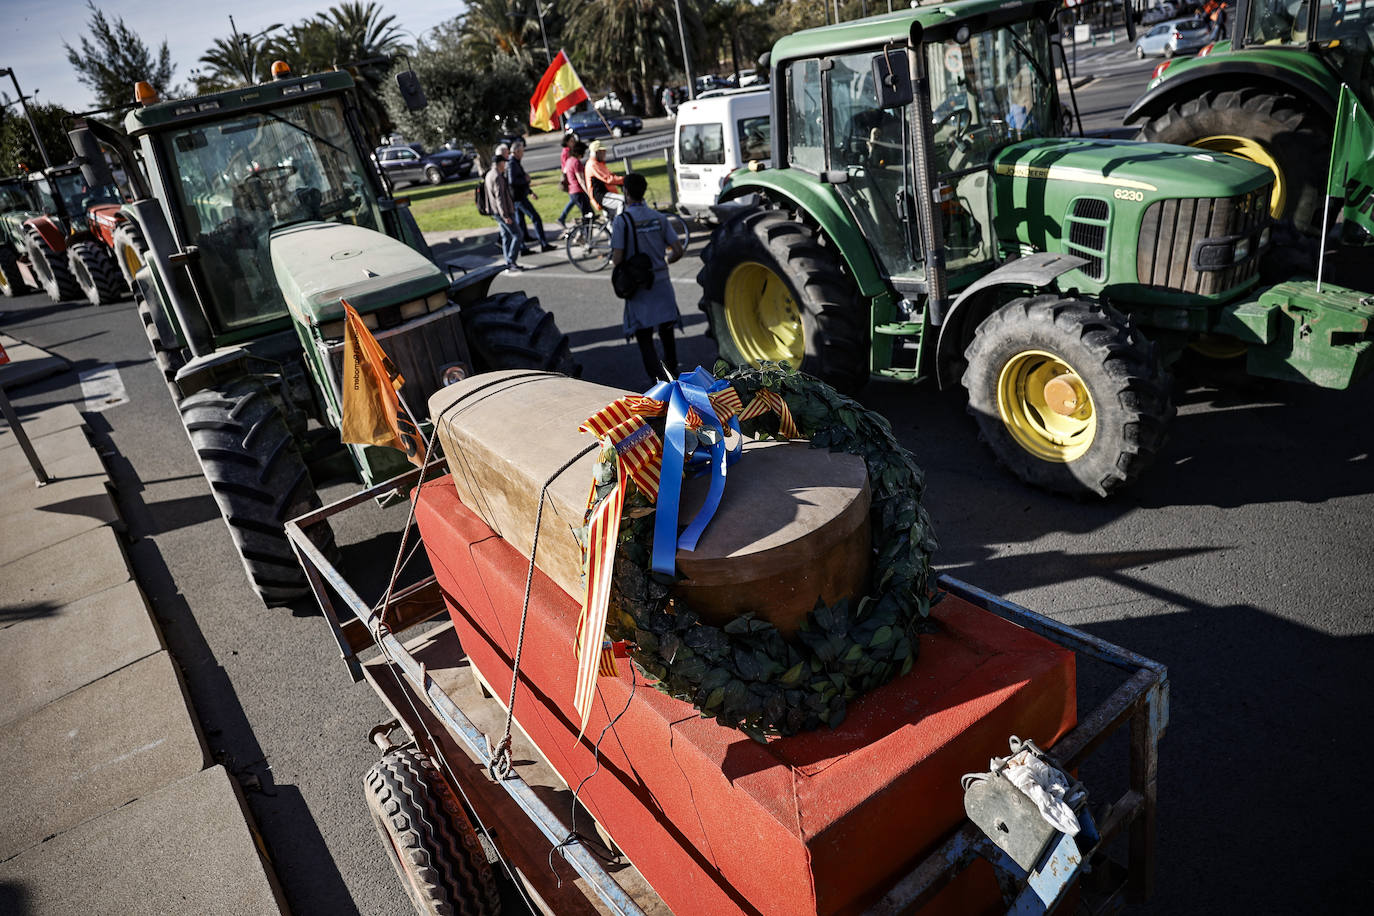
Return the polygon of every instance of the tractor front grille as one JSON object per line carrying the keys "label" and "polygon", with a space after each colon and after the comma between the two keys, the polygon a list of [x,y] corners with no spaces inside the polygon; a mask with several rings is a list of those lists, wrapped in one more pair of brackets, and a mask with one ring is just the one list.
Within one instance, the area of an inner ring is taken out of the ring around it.
{"label": "tractor front grille", "polygon": [[1067,252],[1087,259],[1088,263],[1079,268],[1085,275],[1096,280],[1105,279],[1105,273],[1110,215],[1110,205],[1102,198],[1081,197],[1075,199],[1065,220],[1068,232]]}
{"label": "tractor front grille", "polygon": [[[462,365],[469,374],[472,370],[466,349],[461,319],[461,305],[451,305],[391,328],[377,331],[374,335],[405,381],[400,393],[419,421],[427,417],[427,403],[431,395],[442,387],[442,372],[447,366]],[[341,340],[323,344],[338,403],[342,403],[343,355],[344,346]]]}
{"label": "tractor front grille", "polygon": [[[1204,295],[1216,295],[1243,284],[1258,273],[1260,232],[1269,224],[1270,184],[1254,191],[1229,198],[1193,198],[1160,200],[1150,205],[1144,215],[1138,240],[1137,275],[1140,283],[1157,288]],[[1198,269],[1195,251],[1203,241],[1244,236],[1250,239],[1250,255],[1237,263],[1218,269]]]}

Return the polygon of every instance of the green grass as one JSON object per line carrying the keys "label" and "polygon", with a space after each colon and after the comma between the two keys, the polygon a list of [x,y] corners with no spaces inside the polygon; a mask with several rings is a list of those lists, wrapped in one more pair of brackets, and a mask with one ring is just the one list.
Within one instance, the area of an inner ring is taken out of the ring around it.
{"label": "green grass", "polygon": [[[409,198],[412,212],[421,231],[450,231],[495,227],[492,218],[478,214],[474,200],[474,190],[480,178],[470,178],[462,181],[436,186],[415,186],[398,191],[398,196]],[[545,223],[553,222],[567,201],[567,194],[558,188],[558,172],[544,171],[531,174],[533,192],[539,196],[533,202]],[[647,199],[664,207],[670,203],[669,176],[661,152],[632,162],[632,169],[644,175],[648,182]],[[619,161],[610,164],[617,175],[622,172]]]}

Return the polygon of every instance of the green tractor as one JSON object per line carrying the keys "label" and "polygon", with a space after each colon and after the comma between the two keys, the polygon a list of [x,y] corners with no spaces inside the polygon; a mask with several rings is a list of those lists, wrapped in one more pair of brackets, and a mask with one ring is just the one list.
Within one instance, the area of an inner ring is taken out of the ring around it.
{"label": "green tractor", "polygon": [[[127,136],[97,122],[80,120],[69,134],[79,159],[94,184],[108,177],[101,145],[113,151],[128,178],[132,197],[120,213],[137,231],[136,299],[148,340],[253,586],[266,604],[283,604],[310,593],[282,529],[286,521],[320,505],[310,469],[339,464],[345,300],[356,310],[405,379],[401,399],[422,409],[432,392],[475,371],[507,367],[574,371],[567,339],[537,301],[519,293],[487,294],[500,265],[475,268],[453,279],[435,264],[404,199],[395,198],[366,152],[352,77],[341,71],[274,82],[182,100],[160,102],[141,84],[142,105],[126,115]],[[368,486],[411,467],[402,451],[386,447],[347,445],[353,466]]]}
{"label": "green tractor", "polygon": [[1189,345],[1220,352],[1244,351],[1250,373],[1341,388],[1369,370],[1374,302],[1337,287],[1291,282],[1260,290],[1258,265],[1270,247],[1273,175],[1253,162],[1182,146],[1059,136],[1071,119],[1054,80],[1055,3],[1050,0],[965,0],[800,32],[781,39],[771,51],[774,167],[733,172],[720,199],[756,194],[768,202],[719,226],[703,256],[701,303],[722,357],[735,365],[786,361],[852,392],[873,376],[964,387],[982,436],[1002,463],[1026,482],[1060,493],[1105,495],[1135,479],[1158,452],[1174,413],[1167,367]]}
{"label": "green tractor", "polygon": [[1140,127],[1139,139],[1187,145],[1246,158],[1265,166],[1276,176],[1269,205],[1282,241],[1300,246],[1306,267],[1316,262],[1316,240],[1322,236],[1325,180],[1340,86],[1347,83],[1367,110],[1374,110],[1374,0],[1239,0],[1229,39],[1216,42],[1195,58],[1166,61],[1156,70],[1144,94],[1128,109],[1124,123]]}

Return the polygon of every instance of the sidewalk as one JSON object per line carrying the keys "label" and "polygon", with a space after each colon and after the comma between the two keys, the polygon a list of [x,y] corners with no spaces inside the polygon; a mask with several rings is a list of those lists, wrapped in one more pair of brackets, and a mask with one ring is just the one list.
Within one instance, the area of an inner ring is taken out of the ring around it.
{"label": "sidewalk", "polygon": [[[0,699],[0,790],[7,802],[0,809],[0,913],[30,915],[79,913],[160,914],[261,914],[285,912],[275,878],[264,861],[238,785],[222,766],[211,764],[175,660],[169,654],[124,554],[118,510],[101,458],[88,441],[82,416],[72,404],[27,414],[17,406],[22,425],[52,482],[40,488],[13,430],[0,420]],[[8,390],[67,369],[63,360],[0,334],[11,363],[0,367],[0,385]]]}

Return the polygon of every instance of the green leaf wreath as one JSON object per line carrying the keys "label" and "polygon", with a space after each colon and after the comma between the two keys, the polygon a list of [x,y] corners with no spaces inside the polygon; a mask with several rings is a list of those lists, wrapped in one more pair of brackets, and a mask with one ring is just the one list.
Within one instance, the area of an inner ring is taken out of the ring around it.
{"label": "green leaf wreath", "polygon": [[[842,723],[849,701],[911,670],[919,650],[918,633],[930,629],[930,555],[937,547],[930,520],[921,502],[925,480],[911,453],[898,444],[886,419],[822,382],[779,363],[736,370],[724,375],[747,406],[760,389],[769,388],[784,399],[801,434],[815,446],[862,456],[870,479],[872,540],[874,546],[873,591],[852,604],[847,599],[829,607],[819,602],[790,642],[769,622],[746,613],[720,628],[706,623],[671,594],[671,581],[650,571],[654,508],[633,486],[626,501],[616,558],[607,628],[612,639],[628,641],[632,660],[658,690],[691,703],[704,715],[759,740]],[[777,415],[769,413],[741,424],[743,434],[756,438],[779,438]],[[598,489],[609,489],[616,476],[613,451],[604,455],[597,469]]]}

